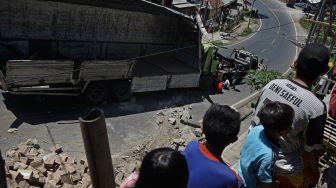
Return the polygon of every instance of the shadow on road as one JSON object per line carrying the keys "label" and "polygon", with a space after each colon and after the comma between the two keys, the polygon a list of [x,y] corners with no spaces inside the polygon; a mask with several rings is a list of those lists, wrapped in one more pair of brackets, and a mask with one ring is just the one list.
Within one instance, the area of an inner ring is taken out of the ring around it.
{"label": "shadow on road", "polygon": [[[86,115],[91,108],[98,107],[104,110],[106,118],[124,116],[134,114],[148,112],[173,107],[181,106],[201,102],[206,100],[211,103],[213,103],[209,95],[215,95],[215,91],[202,91],[196,88],[191,89],[174,89],[167,91],[136,94],[132,97],[130,101],[122,102],[108,101],[104,104],[97,106],[92,106],[82,103],[80,99],[76,97],[50,96],[17,96],[6,94],[4,94],[4,102],[8,110],[15,114],[16,120],[11,124],[9,128],[18,128],[23,123],[27,123],[33,125],[35,125],[52,122],[67,121],[73,120],[76,124],[78,121],[78,117]],[[67,124],[71,124],[71,122],[67,122]]]}

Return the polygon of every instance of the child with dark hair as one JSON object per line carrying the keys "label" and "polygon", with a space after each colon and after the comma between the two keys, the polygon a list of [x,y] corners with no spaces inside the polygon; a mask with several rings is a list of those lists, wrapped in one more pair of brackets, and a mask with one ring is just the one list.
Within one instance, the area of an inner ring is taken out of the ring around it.
{"label": "child with dark hair", "polygon": [[239,174],[243,179],[247,188],[271,188],[279,186],[274,177],[275,171],[274,166],[276,150],[279,150],[278,139],[282,136],[286,135],[290,130],[292,123],[293,123],[294,111],[289,105],[278,102],[270,102],[261,108],[258,114],[261,125],[254,127],[249,133],[241,150],[239,163],[238,164],[238,170]]}
{"label": "child with dark hair", "polygon": [[186,188],[188,180],[188,169],[186,161],[183,155],[179,152],[170,148],[159,148],[153,150],[146,155],[143,160],[141,165],[139,174],[135,173],[125,180],[120,186],[120,188],[129,188],[133,187],[138,188]]}
{"label": "child with dark hair", "polygon": [[238,175],[222,160],[221,155],[225,147],[231,143],[235,142],[240,129],[240,114],[228,106],[224,105],[213,104],[207,111],[203,119],[203,131],[205,135],[206,142],[204,144],[194,141],[189,142],[184,152],[187,161],[189,172],[188,188],[217,188],[219,187],[224,188],[241,187],[242,183]]}

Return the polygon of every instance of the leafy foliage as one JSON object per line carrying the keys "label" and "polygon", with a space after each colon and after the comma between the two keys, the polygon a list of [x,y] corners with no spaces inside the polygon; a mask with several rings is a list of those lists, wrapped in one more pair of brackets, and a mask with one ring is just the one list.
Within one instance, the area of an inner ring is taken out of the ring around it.
{"label": "leafy foliage", "polygon": [[223,41],[219,40],[215,40],[217,41],[212,41],[211,44],[218,47],[223,47],[224,45]]}
{"label": "leafy foliage", "polygon": [[301,18],[299,21],[300,24],[304,29],[309,30],[311,27],[312,25],[313,24],[305,20],[305,18]]}
{"label": "leafy foliage", "polygon": [[279,71],[273,70],[249,70],[243,80],[243,83],[247,84],[250,88],[252,90],[258,90],[265,86],[270,81],[281,77],[281,73]]}

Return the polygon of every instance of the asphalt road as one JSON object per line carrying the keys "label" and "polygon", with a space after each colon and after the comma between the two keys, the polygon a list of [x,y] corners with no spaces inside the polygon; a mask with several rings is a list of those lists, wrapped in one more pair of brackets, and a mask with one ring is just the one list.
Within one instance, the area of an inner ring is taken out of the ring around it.
{"label": "asphalt road", "polygon": [[264,64],[269,68],[278,70],[282,72],[285,72],[293,61],[296,54],[296,47],[292,43],[287,40],[287,38],[293,38],[297,35],[295,29],[292,18],[289,15],[286,10],[287,9],[284,4],[274,0],[256,0],[254,4],[255,8],[259,10],[259,17],[261,21],[261,27],[257,30],[252,37],[248,39],[237,44],[227,46],[228,49],[224,49],[220,50],[220,53],[226,54],[230,53],[233,48],[241,48],[243,47],[247,50],[257,55],[264,60]]}
{"label": "asphalt road", "polygon": [[[84,150],[78,121],[78,117],[85,115],[91,107],[82,104],[73,98],[61,97],[35,98],[37,97],[16,97],[0,96],[0,150],[6,150],[29,138],[36,138],[42,143],[42,147],[48,148],[54,143],[58,143],[64,146],[64,150],[77,154],[82,154]],[[212,102],[223,104],[231,105],[250,95],[250,90],[246,87],[241,85],[236,88],[240,91],[226,91],[222,94],[216,94],[210,91],[201,91],[198,89],[182,89],[159,92],[146,93],[135,95],[133,99],[129,102],[118,103],[113,101],[100,106],[105,112],[111,149],[112,153],[121,151],[132,146],[132,144],[145,139],[156,130],[157,111],[162,109],[186,105],[192,107],[191,114],[194,120],[197,121],[201,119],[205,111]],[[268,67],[277,69],[284,72],[293,61],[295,54],[295,47],[289,42],[285,40],[285,36],[295,36],[294,24],[278,27],[279,25],[286,24],[292,21],[282,4],[280,4],[275,0],[258,0],[254,3],[261,15],[262,24],[260,31],[247,40],[235,45],[228,46],[228,48],[243,47],[257,54],[265,59],[265,63]],[[6,133],[10,127],[20,129],[16,134]],[[221,53],[229,53],[228,49]]]}

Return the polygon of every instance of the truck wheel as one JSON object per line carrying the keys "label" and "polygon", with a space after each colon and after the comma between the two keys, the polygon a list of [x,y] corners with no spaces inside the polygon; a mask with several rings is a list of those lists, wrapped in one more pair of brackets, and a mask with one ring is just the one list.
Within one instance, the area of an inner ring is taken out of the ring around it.
{"label": "truck wheel", "polygon": [[106,84],[102,83],[91,83],[87,88],[84,94],[84,98],[85,102],[89,103],[90,104],[97,105],[102,103],[106,100],[108,91],[107,86]]}
{"label": "truck wheel", "polygon": [[210,89],[213,85],[214,84],[214,80],[212,76],[210,75],[202,75],[200,78],[199,86],[202,90],[206,90]]}
{"label": "truck wheel", "polygon": [[123,101],[128,100],[131,96],[132,95],[131,90],[131,85],[130,81],[126,80],[121,80],[123,81],[118,81],[113,88],[113,94],[115,99],[119,101]]}

